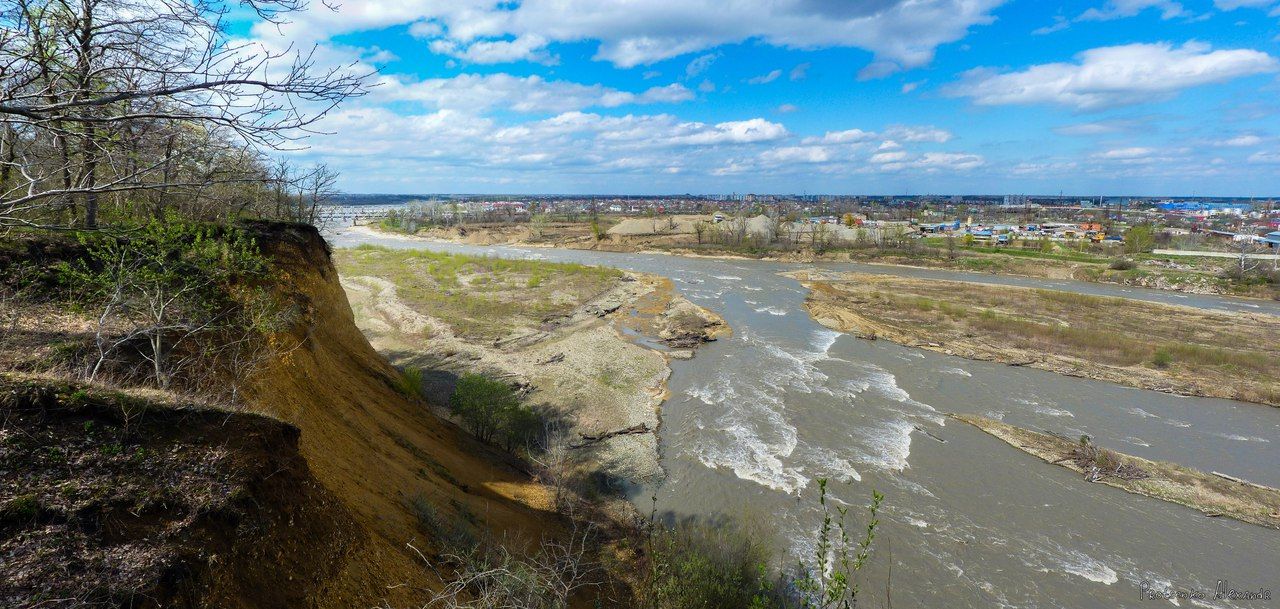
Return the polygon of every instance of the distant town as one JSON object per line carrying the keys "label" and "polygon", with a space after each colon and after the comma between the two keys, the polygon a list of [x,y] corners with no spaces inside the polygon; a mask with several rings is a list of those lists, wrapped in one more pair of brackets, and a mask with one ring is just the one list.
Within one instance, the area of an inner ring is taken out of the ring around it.
{"label": "distant town", "polygon": [[415,204],[453,221],[482,223],[524,221],[540,213],[574,222],[600,216],[710,215],[718,219],[764,215],[805,224],[835,224],[853,227],[882,228],[902,225],[919,234],[958,235],[975,242],[1002,244],[1016,238],[1035,237],[1098,242],[1122,239],[1125,227],[1146,223],[1159,225],[1166,236],[1198,234],[1218,242],[1280,248],[1280,199],[1131,197],[1084,197],[1016,195],[882,196],[848,195],[770,195],[752,194],[653,196],[512,195],[411,195],[345,194],[335,197],[330,217],[345,222],[382,215],[389,209]]}

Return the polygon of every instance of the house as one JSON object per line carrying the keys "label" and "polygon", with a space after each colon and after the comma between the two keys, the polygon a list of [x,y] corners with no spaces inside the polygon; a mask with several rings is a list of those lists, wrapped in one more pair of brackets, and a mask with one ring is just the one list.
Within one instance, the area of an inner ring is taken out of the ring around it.
{"label": "house", "polygon": [[969,234],[973,236],[975,241],[982,242],[989,242],[994,236],[992,229],[982,228],[970,230]]}
{"label": "house", "polygon": [[1280,231],[1274,231],[1262,236],[1261,243],[1273,249],[1280,249]]}

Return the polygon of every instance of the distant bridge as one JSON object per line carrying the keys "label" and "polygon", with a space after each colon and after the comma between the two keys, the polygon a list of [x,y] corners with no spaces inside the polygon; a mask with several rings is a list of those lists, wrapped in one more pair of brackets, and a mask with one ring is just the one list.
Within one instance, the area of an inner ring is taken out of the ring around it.
{"label": "distant bridge", "polygon": [[338,226],[353,225],[374,220],[379,220],[386,217],[389,211],[401,207],[400,205],[378,205],[374,206],[334,206],[322,208],[318,213],[318,222],[325,225]]}

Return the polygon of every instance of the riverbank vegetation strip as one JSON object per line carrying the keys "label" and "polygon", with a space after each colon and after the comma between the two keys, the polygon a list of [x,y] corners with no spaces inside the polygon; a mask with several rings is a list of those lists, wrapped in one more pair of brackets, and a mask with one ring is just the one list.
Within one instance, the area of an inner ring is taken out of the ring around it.
{"label": "riverbank vegetation strip", "polygon": [[1171,463],[1154,461],[1093,446],[1087,440],[1075,441],[1060,436],[1028,430],[991,419],[973,415],[951,414],[953,418],[969,424],[1021,450],[1044,460],[1086,475],[1089,479],[1133,493],[1168,501],[1198,510],[1210,516],[1225,516],[1271,528],[1280,529],[1280,490],[1199,471]]}
{"label": "riverbank vegetation strip", "polygon": [[1026,366],[1176,394],[1234,399],[1280,407],[1280,317],[1262,314],[1222,312],[1060,291],[854,273],[824,274],[800,272],[790,274],[811,289],[805,305],[819,323],[841,331],[970,358]]}
{"label": "riverbank vegetation strip", "polygon": [[1149,253],[1127,253],[1116,244],[1054,243],[1047,240],[1021,240],[1017,245],[985,246],[944,237],[910,238],[904,233],[891,234],[864,230],[852,239],[836,239],[833,229],[809,229],[803,237],[770,229],[770,239],[744,237],[740,239],[710,238],[696,230],[624,230],[632,227],[695,226],[724,237],[727,233],[707,216],[677,216],[663,219],[602,217],[597,224],[581,222],[529,223],[481,223],[462,226],[418,226],[370,225],[359,228],[386,235],[479,245],[497,244],[623,252],[658,251],[681,256],[760,259],[787,262],[847,261],[911,266],[993,274],[1106,283],[1199,294],[1227,294],[1240,297],[1280,298],[1280,277],[1271,266],[1255,265],[1247,273],[1238,261],[1210,258],[1191,258]]}

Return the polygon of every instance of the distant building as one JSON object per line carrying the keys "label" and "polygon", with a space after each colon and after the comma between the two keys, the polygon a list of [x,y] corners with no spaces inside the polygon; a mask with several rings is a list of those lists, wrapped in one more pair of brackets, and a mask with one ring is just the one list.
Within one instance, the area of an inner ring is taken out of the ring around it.
{"label": "distant building", "polygon": [[1003,198],[1003,206],[1008,207],[1022,207],[1027,205],[1029,201],[1027,195],[1005,195]]}
{"label": "distant building", "polygon": [[1164,211],[1178,212],[1201,217],[1219,215],[1242,215],[1250,211],[1251,206],[1246,203],[1235,203],[1221,202],[1217,203],[1196,201],[1165,201],[1157,204],[1158,208]]}

